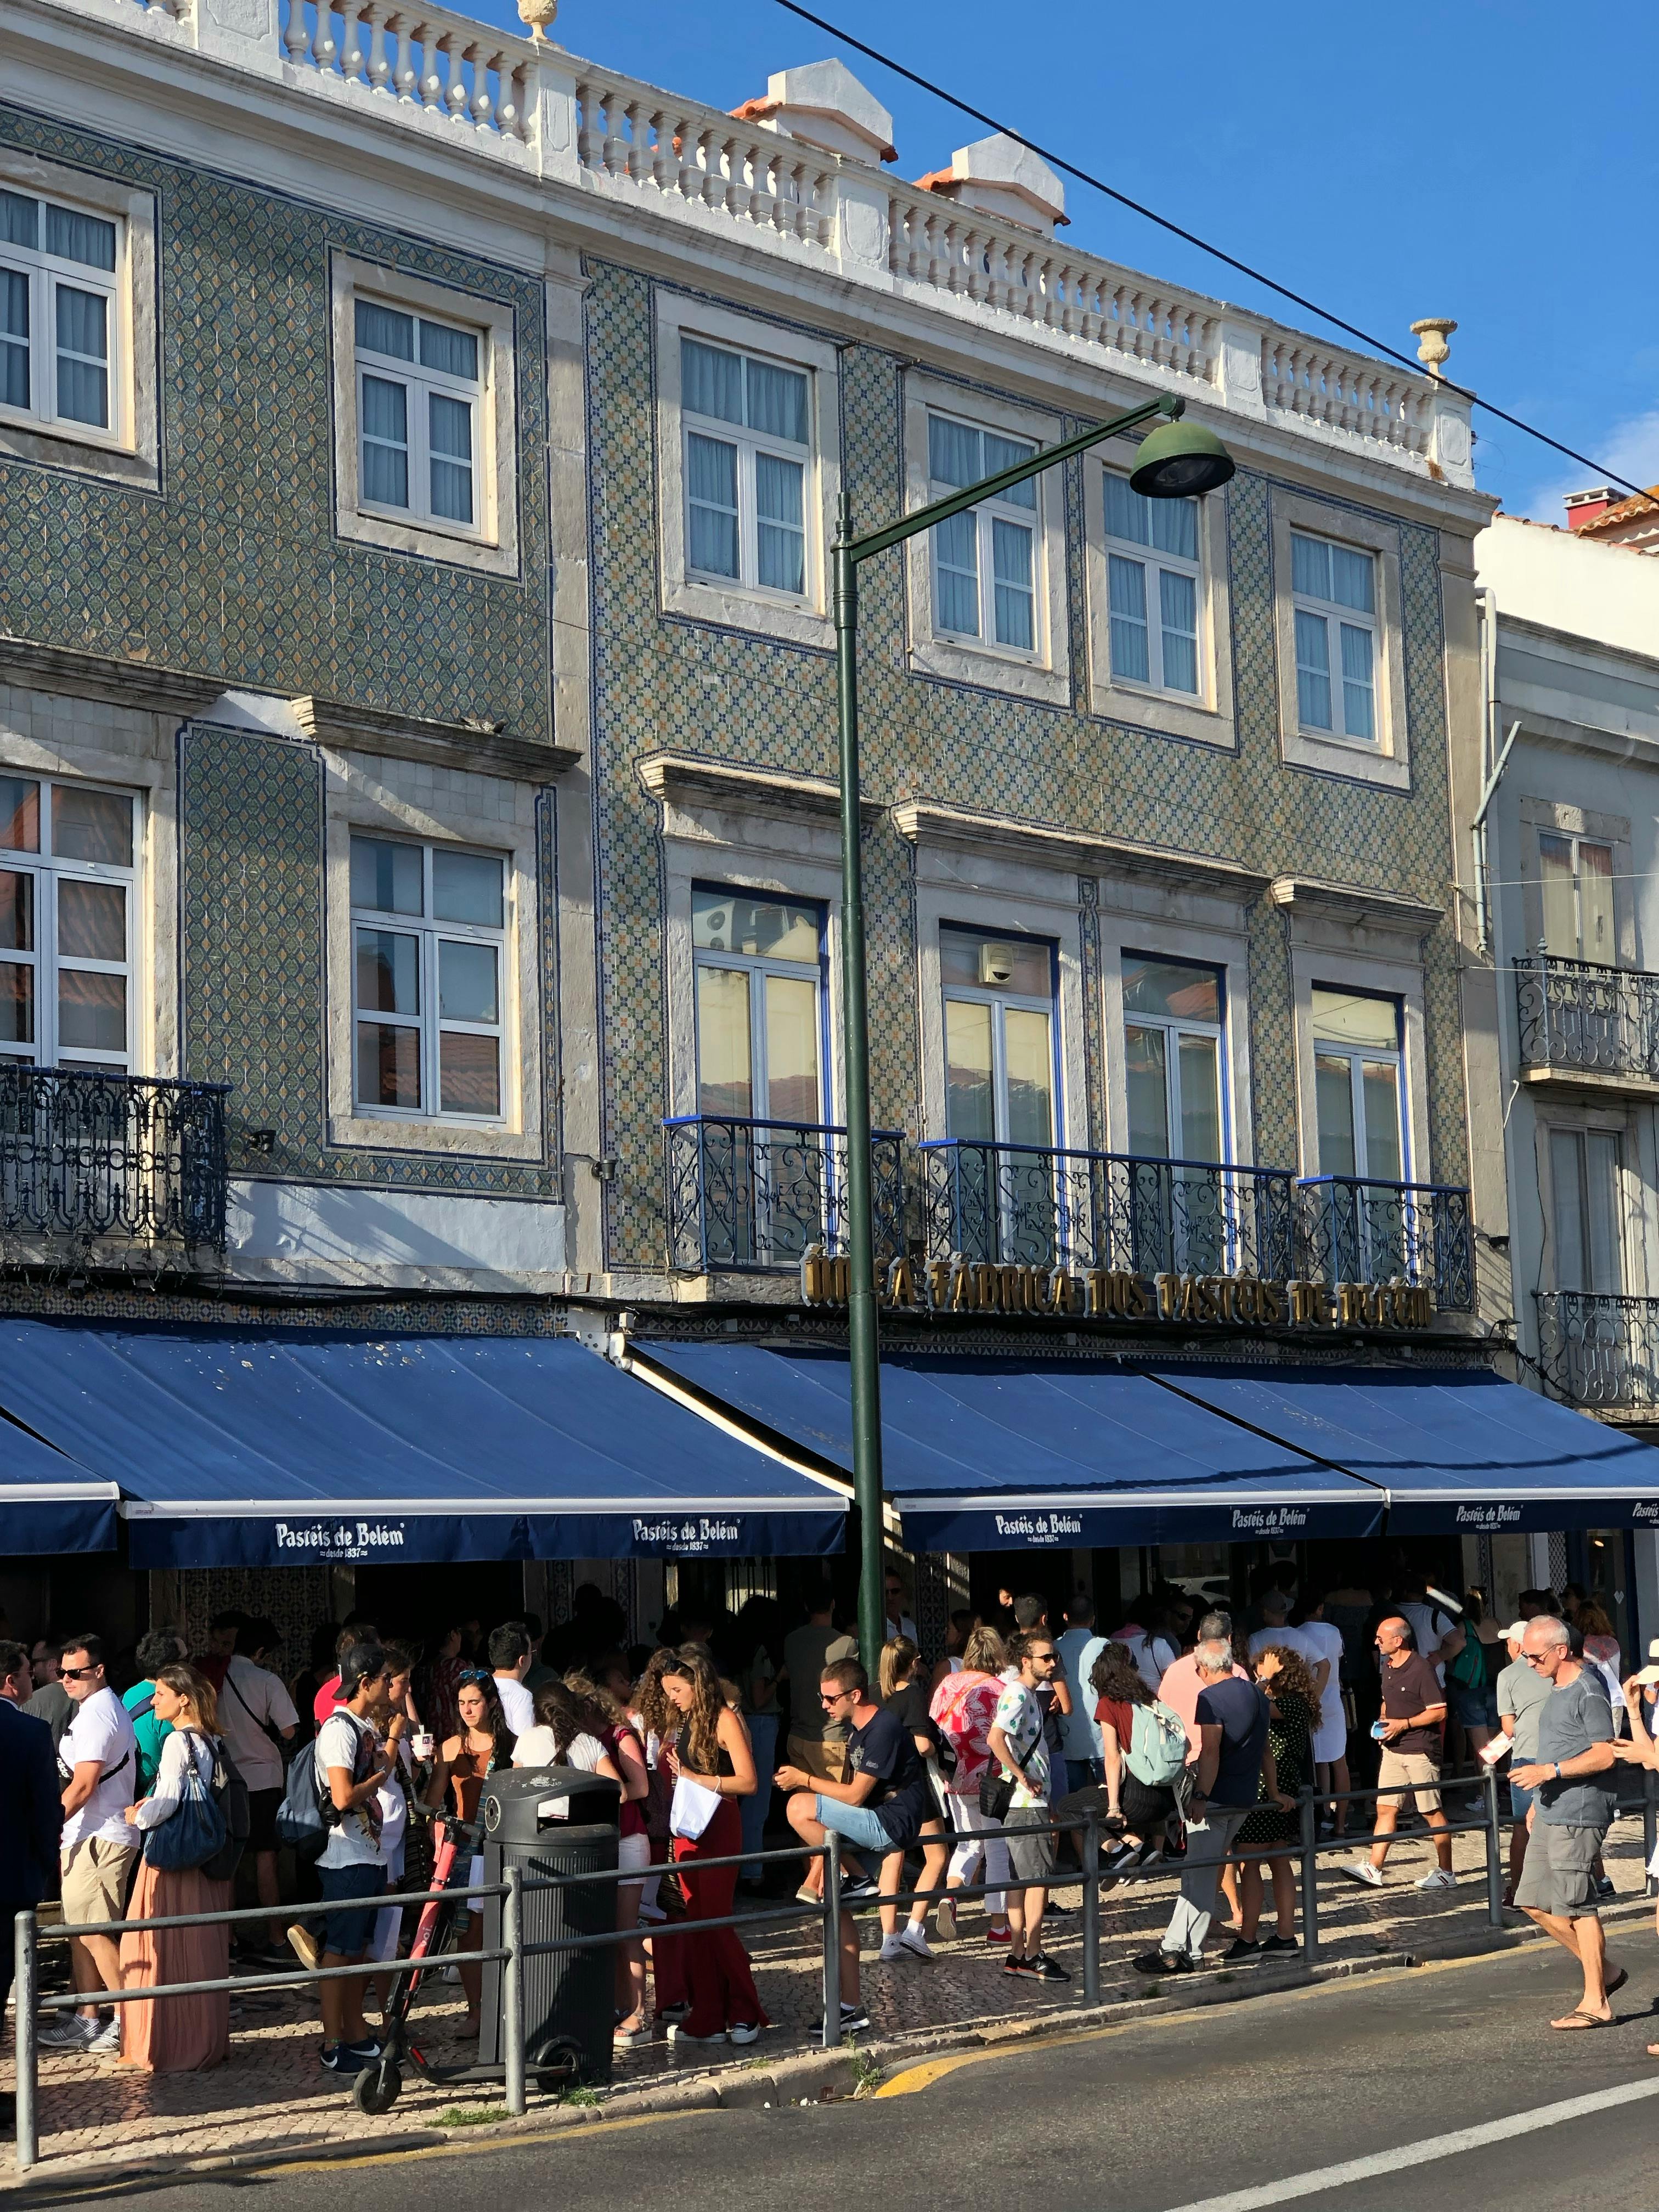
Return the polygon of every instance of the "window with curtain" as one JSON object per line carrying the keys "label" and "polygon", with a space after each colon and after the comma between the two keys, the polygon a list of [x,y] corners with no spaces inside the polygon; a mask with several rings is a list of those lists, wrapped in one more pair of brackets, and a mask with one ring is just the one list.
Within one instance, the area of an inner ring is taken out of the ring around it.
{"label": "window with curtain", "polygon": [[479,439],[484,374],[485,335],[358,295],[353,305],[358,403],[360,501],[366,509],[403,516],[422,524],[475,534],[480,526]]}
{"label": "window with curtain", "polygon": [[822,1013],[823,918],[818,905],[728,888],[695,887],[692,895],[692,932],[696,993],[698,1112],[711,1116],[813,1127],[822,1124]]}
{"label": "window with curtain", "polygon": [[506,931],[506,864],[501,856],[450,847],[355,835],[350,841],[356,1101],[358,1111],[404,1118],[495,1121],[502,1119]]}
{"label": "window with curtain", "polygon": [[703,578],[736,582],[751,589],[801,599],[808,592],[806,512],[812,441],[811,381],[808,372],[684,335],[680,342],[688,571]]}
{"label": "window with curtain", "polygon": [[1389,997],[1315,984],[1311,993],[1319,1174],[1388,1182],[1408,1180],[1399,1003]]}
{"label": "window with curtain", "polygon": [[9,189],[0,189],[0,412],[40,422],[118,434],[117,382],[113,379],[119,296],[117,273],[122,229],[116,221]]}
{"label": "window with curtain", "polygon": [[1126,952],[1123,972],[1125,1070],[1129,1116],[1129,1152],[1138,1156],[1215,1164],[1224,1161],[1223,1059],[1223,988],[1221,970]]}
{"label": "window with curtain", "polygon": [[1303,728],[1375,743],[1379,735],[1376,680],[1380,647],[1376,606],[1376,558],[1372,553],[1292,531],[1291,535],[1295,644],[1299,720]]}
{"label": "window with curtain", "polygon": [[133,1068],[134,896],[136,881],[136,801],[132,794],[80,784],[0,773],[0,1063],[129,1072]]}
{"label": "window with curtain", "polygon": [[1202,696],[1200,641],[1200,611],[1202,592],[1198,507],[1196,500],[1150,500],[1133,491],[1127,477],[1108,468],[1103,474],[1109,611],[1111,671],[1114,680],[1193,699]]}
{"label": "window with curtain", "polygon": [[1549,1133],[1557,1290],[1615,1295],[1623,1291],[1622,1249],[1621,1140],[1618,1132],[1555,1128]]}
{"label": "window with curtain", "polygon": [[1048,941],[999,937],[947,924],[939,938],[946,1055],[946,1136],[1014,1146],[1050,1147],[1055,1139],[1055,952]]}
{"label": "window with curtain", "polygon": [[[1039,495],[1033,479],[937,526],[931,534],[933,571],[933,625],[940,637],[977,641],[1033,659],[1039,652],[1036,581]],[[945,496],[1026,459],[1036,449],[1032,441],[1012,438],[931,411],[927,416],[929,500]]]}
{"label": "window with curtain", "polygon": [[1563,833],[1540,833],[1538,845],[1544,951],[1552,957],[1616,965],[1613,849],[1609,844]]}

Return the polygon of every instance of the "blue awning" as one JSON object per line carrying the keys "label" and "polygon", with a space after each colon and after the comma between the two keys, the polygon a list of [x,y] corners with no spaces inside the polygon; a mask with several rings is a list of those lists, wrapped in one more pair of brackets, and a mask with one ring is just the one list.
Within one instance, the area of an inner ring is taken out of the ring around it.
{"label": "blue awning", "polygon": [[1413,1371],[1399,1368],[1246,1368],[1217,1364],[1167,1366],[1155,1371],[1165,1384],[1261,1430],[1279,1441],[1387,1487],[1390,1533],[1416,1534],[1555,1531],[1595,1527],[1659,1526],[1659,1451],[1589,1417],[1483,1370]]}
{"label": "blue awning", "polygon": [[103,1480],[11,1421],[0,1417],[0,1553],[14,1556],[109,1551],[117,1547],[118,1488],[112,1481]]}
{"label": "blue awning", "polygon": [[[884,1480],[913,1549],[960,1551],[1368,1534],[1382,1525],[1383,1492],[1316,1462],[1300,1449],[1267,1440],[1113,1361],[1023,1361],[969,1355],[889,1354],[881,1364]],[[852,1467],[849,1366],[838,1352],[651,1341],[635,1347],[700,1392],[843,1470]]]}
{"label": "blue awning", "polygon": [[135,1567],[526,1559],[827,1554],[842,1547],[845,1496],[731,1437],[570,1338],[404,1338],[85,1326],[0,1320],[0,1407],[121,1493]]}

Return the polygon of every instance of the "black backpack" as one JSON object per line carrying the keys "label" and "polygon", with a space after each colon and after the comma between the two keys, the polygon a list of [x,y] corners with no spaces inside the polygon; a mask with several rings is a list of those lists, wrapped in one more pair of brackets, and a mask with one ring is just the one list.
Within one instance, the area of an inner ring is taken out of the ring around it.
{"label": "black backpack", "polygon": [[248,1789],[222,1740],[215,1741],[216,1761],[210,1791],[225,1822],[226,1840],[218,1851],[199,1869],[209,1879],[228,1882],[234,1880],[251,1832],[251,1811]]}

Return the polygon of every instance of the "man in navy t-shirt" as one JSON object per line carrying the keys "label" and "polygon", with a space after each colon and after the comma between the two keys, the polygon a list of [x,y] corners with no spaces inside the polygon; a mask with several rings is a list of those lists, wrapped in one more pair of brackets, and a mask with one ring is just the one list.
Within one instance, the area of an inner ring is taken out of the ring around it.
{"label": "man in navy t-shirt", "polygon": [[[819,1687],[826,1722],[850,1723],[846,1781],[837,1783],[788,1765],[778,1768],[774,1780],[790,1795],[787,1810],[792,1826],[809,1848],[819,1848],[831,1830],[860,1850],[882,1855],[883,1887],[891,1893],[901,1886],[902,1855],[931,1810],[925,1769],[911,1735],[895,1712],[884,1711],[870,1698],[866,1670],[859,1661],[847,1658],[825,1666]],[[842,2030],[866,2028],[870,2022],[861,2006],[858,1938],[853,1914],[844,1911],[841,1923]]]}
{"label": "man in navy t-shirt", "polygon": [[1213,1638],[1200,1642],[1194,1655],[1201,1682],[1194,1716],[1200,1737],[1194,1793],[1187,1814],[1188,1847],[1178,1899],[1160,1948],[1134,1958],[1133,1966],[1142,1973],[1162,1976],[1188,1971],[1202,1964],[1202,1946],[1211,1923],[1221,1870],[1238,1829],[1255,1803],[1267,1738],[1267,1702],[1255,1683],[1232,1676],[1233,1655],[1230,1640]]}

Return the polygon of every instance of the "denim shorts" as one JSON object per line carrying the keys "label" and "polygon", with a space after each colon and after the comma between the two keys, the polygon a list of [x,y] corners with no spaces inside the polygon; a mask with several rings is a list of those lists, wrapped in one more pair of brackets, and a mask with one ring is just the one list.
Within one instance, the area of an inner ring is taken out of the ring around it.
{"label": "denim shorts", "polygon": [[1483,1727],[1495,1730],[1499,1723],[1495,1688],[1485,1686],[1471,1688],[1449,1680],[1447,1686],[1452,1713],[1465,1728]]}
{"label": "denim shorts", "polygon": [[323,1902],[362,1899],[361,1910],[330,1912],[317,1921],[322,1948],[348,1960],[364,1954],[369,1948],[380,1909],[378,1899],[386,1892],[387,1869],[382,1865],[356,1863],[338,1868],[319,1867],[318,1870]]}
{"label": "denim shorts", "polygon": [[821,1826],[836,1833],[861,1850],[886,1853],[896,1848],[873,1809],[867,1806],[853,1804],[818,1794],[815,1800],[815,1816]]}
{"label": "denim shorts", "polygon": [[1535,1791],[1510,1780],[1509,1785],[1510,1814],[1512,1820],[1517,1822],[1524,1821],[1530,1812],[1535,1799]]}

